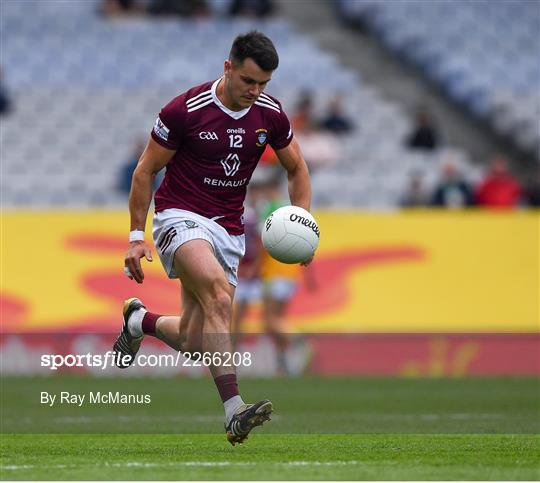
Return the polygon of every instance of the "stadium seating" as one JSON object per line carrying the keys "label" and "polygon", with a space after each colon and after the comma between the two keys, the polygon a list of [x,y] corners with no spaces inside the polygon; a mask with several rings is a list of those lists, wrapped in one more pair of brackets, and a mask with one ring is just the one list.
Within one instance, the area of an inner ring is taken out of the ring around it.
{"label": "stadium seating", "polygon": [[[311,89],[314,94],[316,112],[320,113],[335,93],[344,93],[347,113],[358,127],[355,132],[340,139],[344,158],[334,166],[314,173],[315,204],[319,206],[356,206],[386,208],[395,206],[411,170],[423,170],[429,183],[437,177],[440,161],[450,148],[432,155],[419,155],[403,150],[403,139],[411,127],[411,120],[399,107],[382,98],[376,89],[363,83],[358,74],[342,67],[334,56],[321,50],[310,38],[299,34],[284,19],[256,20],[217,18],[198,20],[132,18],[106,19],[96,14],[97,1],[77,1],[61,4],[48,0],[3,3],[1,27],[5,35],[3,66],[6,83],[14,101],[14,112],[2,119],[2,202],[4,207],[119,206],[126,198],[115,189],[119,171],[130,155],[136,141],[147,136],[161,106],[188,87],[216,77],[235,34],[257,27],[273,38],[280,53],[281,63],[268,91],[282,100],[290,115],[300,90]],[[508,110],[504,96],[498,99],[501,129],[517,120],[524,123],[528,120]],[[456,156],[469,172],[475,173],[464,153],[457,152]]]}
{"label": "stadium seating", "polygon": [[337,0],[342,15],[351,20],[356,20],[367,26],[377,34],[386,46],[420,68],[426,76],[441,86],[451,98],[467,107],[475,115],[487,121],[501,134],[511,137],[522,149],[533,152],[540,158],[540,3],[529,0],[477,0],[473,1],[463,0],[428,2],[417,0],[398,1],[356,0]]}

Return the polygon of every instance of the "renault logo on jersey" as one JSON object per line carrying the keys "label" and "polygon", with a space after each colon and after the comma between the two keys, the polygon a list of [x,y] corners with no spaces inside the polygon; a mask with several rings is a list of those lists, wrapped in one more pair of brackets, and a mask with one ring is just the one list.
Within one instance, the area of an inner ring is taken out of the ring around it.
{"label": "renault logo on jersey", "polygon": [[214,132],[208,132],[204,131],[199,133],[199,138],[205,140],[218,140],[218,137],[216,133]]}
{"label": "renault logo on jersey", "polygon": [[241,163],[237,154],[230,153],[226,158],[220,161],[222,165],[227,176],[234,176],[238,171],[240,167]]}

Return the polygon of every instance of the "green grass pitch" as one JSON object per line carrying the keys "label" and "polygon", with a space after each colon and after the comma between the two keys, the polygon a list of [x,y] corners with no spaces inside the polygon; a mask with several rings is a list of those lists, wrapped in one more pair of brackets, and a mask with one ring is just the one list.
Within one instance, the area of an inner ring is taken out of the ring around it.
{"label": "green grass pitch", "polygon": [[[537,378],[407,379],[395,378],[326,378],[310,377],[295,379],[241,380],[241,390],[246,400],[252,401],[267,397],[275,403],[275,416],[269,424],[255,430],[244,445],[230,446],[224,436],[221,406],[211,379],[178,379],[100,378],[61,376],[44,378],[3,378],[1,402],[2,429],[0,475],[3,480],[129,479],[210,480],[402,480],[447,479],[486,480],[540,480],[539,398],[540,384]],[[44,406],[39,401],[40,391],[86,394],[90,391],[114,391],[151,394],[152,402],[147,405],[122,405]]]}

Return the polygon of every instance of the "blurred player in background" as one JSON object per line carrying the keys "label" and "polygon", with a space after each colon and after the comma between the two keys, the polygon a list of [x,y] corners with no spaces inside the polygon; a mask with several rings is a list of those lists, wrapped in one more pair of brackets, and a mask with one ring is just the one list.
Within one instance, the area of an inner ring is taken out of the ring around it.
{"label": "blurred player in background", "polygon": [[[263,284],[262,315],[265,332],[272,338],[276,351],[278,373],[282,375],[294,375],[287,359],[287,351],[292,342],[292,338],[286,327],[286,312],[302,278],[310,291],[316,289],[311,265],[304,267],[297,264],[284,264],[272,258],[264,249],[261,255],[261,273]],[[262,198],[263,202],[259,204],[262,223],[272,212],[286,204],[281,191],[281,176],[272,176],[265,184]]]}
{"label": "blurred player in background", "polygon": [[245,213],[246,254],[240,264],[238,275],[238,285],[235,298],[235,309],[233,319],[233,340],[236,347],[241,336],[243,322],[250,306],[262,301],[262,323],[264,332],[270,337],[276,351],[277,372],[281,375],[294,375],[299,369],[293,370],[288,362],[288,350],[293,340],[287,329],[286,311],[297,290],[299,283],[303,280],[309,290],[316,288],[311,265],[304,267],[297,264],[284,264],[272,258],[264,248],[261,241],[261,229],[267,217],[275,210],[287,204],[282,195],[281,186],[281,172],[275,170],[273,165],[265,165],[263,179],[252,183],[248,192],[248,203]]}
{"label": "blurred player in background", "polygon": [[245,253],[240,263],[238,270],[238,285],[236,290],[233,317],[233,346],[236,350],[242,329],[242,323],[250,306],[260,301],[262,293],[261,266],[261,259],[263,254],[264,248],[261,241],[259,218],[257,211],[257,204],[263,187],[258,183],[252,182],[249,188],[247,197],[248,203],[245,209],[244,215]]}
{"label": "blurred player in background", "polygon": [[155,195],[155,214],[153,222],[153,239],[168,278],[181,280],[183,312],[179,317],[150,313],[139,299],[129,299],[124,304],[124,323],[113,349],[129,359],[129,363],[119,362],[119,366],[126,367],[132,364],[145,334],[155,336],[177,351],[209,354],[213,362],[209,367],[224,405],[227,438],[233,444],[243,442],[251,430],[268,419],[273,409],[271,401],[264,400],[252,405],[245,404],[239,393],[235,366],[219,363],[215,356],[224,359],[232,353],[231,329],[232,307],[237,280],[237,268],[245,250],[243,219],[243,205],[249,180],[267,144],[273,147],[288,176],[290,203],[310,211],[311,185],[307,166],[279,101],[263,92],[280,60],[271,40],[255,30],[235,39],[229,57],[224,63],[224,75],[218,79],[193,88],[175,98],[161,110],[133,176],[129,202],[131,221],[130,243],[125,259],[125,274],[140,284],[144,278],[140,258],[152,259],[150,247],[145,242],[144,231],[152,194],[152,178],[166,165],[165,178]]}

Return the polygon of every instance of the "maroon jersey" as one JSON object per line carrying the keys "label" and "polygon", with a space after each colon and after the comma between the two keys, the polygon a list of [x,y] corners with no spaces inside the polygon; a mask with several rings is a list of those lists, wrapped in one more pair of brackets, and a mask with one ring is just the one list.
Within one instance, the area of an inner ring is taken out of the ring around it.
{"label": "maroon jersey", "polygon": [[191,211],[216,221],[232,235],[243,234],[242,214],[247,185],[262,154],[268,144],[276,150],[284,148],[292,141],[292,133],[289,121],[279,102],[263,92],[253,106],[241,111],[231,111],[221,103],[216,94],[219,79],[193,88],[175,98],[161,110],[151,134],[153,140],[168,149],[177,151],[167,166],[164,180],[155,195],[155,207],[156,213],[172,207]]}

